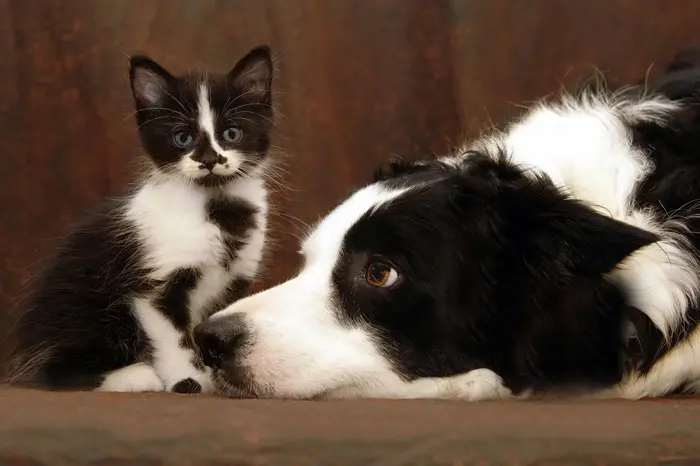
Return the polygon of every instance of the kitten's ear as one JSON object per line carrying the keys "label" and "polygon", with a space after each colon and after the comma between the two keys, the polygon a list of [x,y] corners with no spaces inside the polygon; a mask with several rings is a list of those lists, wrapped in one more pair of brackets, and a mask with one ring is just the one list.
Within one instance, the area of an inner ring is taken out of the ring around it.
{"label": "kitten's ear", "polygon": [[167,89],[169,85],[175,78],[167,71],[154,61],[148,57],[139,55],[131,58],[130,63],[130,75],[132,91],[136,101],[140,106],[147,107],[158,107],[162,106],[168,94]]}
{"label": "kitten's ear", "polygon": [[229,78],[235,85],[244,89],[248,97],[267,102],[271,101],[271,87],[273,72],[271,56],[269,47],[263,45],[255,48],[239,61],[229,73]]}

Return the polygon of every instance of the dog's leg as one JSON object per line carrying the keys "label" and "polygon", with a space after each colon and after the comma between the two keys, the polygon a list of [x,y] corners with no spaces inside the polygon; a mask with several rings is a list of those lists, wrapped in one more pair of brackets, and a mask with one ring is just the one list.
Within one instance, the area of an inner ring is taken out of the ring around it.
{"label": "dog's leg", "polygon": [[470,401],[477,401],[503,399],[509,398],[513,396],[510,390],[503,385],[502,378],[491,370],[482,368],[454,376],[441,378],[424,378],[415,380],[407,384],[404,388],[400,398],[456,399]]}

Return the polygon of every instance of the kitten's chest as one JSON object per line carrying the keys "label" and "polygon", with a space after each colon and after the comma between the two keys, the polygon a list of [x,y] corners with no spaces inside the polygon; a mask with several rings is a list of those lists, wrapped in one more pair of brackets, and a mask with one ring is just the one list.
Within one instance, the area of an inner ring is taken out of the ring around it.
{"label": "kitten's chest", "polygon": [[146,186],[134,198],[130,206],[129,217],[139,231],[143,244],[144,266],[151,271],[150,278],[157,280],[164,280],[177,269],[194,268],[200,271],[203,283],[217,283],[227,278],[233,249],[243,246],[248,229],[256,227],[251,222],[246,223],[247,217],[234,215],[229,205],[236,205],[235,201],[228,199],[213,200],[200,191],[174,186],[159,186],[155,189]]}

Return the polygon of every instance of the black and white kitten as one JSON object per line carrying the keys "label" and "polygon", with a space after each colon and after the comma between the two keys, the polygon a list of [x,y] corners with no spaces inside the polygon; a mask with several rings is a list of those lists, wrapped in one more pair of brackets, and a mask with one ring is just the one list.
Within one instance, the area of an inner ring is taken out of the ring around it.
{"label": "black and white kitten", "polygon": [[132,57],[130,75],[141,139],[152,164],[152,170],[131,194],[111,202],[83,221],[67,238],[36,285],[28,305],[15,330],[17,350],[10,381],[53,389],[94,389],[106,391],[157,391],[196,392],[212,390],[208,375],[193,347],[189,331],[204,318],[246,294],[261,262],[266,235],[267,193],[263,179],[270,162],[267,157],[273,114],[271,103],[272,64],[268,47],[253,48],[227,75],[189,74],[176,78],[146,56]]}

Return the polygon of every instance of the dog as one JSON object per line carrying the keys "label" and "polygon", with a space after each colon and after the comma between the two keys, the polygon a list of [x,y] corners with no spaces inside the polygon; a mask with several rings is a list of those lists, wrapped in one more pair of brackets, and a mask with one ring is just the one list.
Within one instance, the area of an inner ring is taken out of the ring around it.
{"label": "dog", "polygon": [[389,398],[485,400],[571,394],[634,399],[700,391],[700,260],[697,252],[700,240],[700,50],[681,52],[661,74],[640,84],[612,89],[598,83],[538,103],[502,130],[494,130],[440,160],[390,160],[367,186],[355,192],[316,225],[300,246],[304,264],[295,278],[230,305],[196,327],[193,335],[207,365],[213,369],[217,391],[230,396],[315,399]]}

